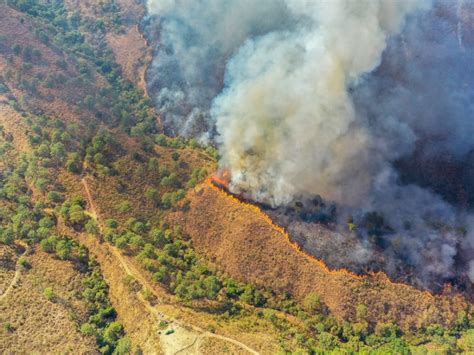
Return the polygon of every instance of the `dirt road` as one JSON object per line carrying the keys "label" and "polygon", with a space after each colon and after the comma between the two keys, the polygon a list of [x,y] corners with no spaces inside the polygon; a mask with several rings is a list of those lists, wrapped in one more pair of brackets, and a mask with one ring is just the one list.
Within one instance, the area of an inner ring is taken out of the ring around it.
{"label": "dirt road", "polygon": [[[156,318],[157,322],[163,322],[168,325],[162,332],[160,339],[162,343],[163,350],[168,354],[201,354],[199,348],[202,341],[205,337],[217,339],[231,343],[241,348],[254,355],[259,355],[259,353],[245,344],[235,339],[209,332],[195,325],[185,323],[174,318],[168,317],[160,312],[147,301],[139,291],[137,297],[147,310],[151,314]],[[111,245],[107,244],[108,247],[113,256],[118,260],[122,268],[125,270],[126,274],[132,277],[141,285],[142,289],[146,289],[154,295],[158,303],[160,301],[160,294],[156,291],[154,286],[148,282],[147,278],[143,276],[141,270],[139,270],[123,256],[119,250]],[[102,224],[98,215],[86,177],[82,177],[82,182],[89,206],[89,212],[97,221],[100,229],[102,229]],[[165,334],[167,330],[172,330],[175,332],[171,335]]]}
{"label": "dirt road", "polygon": [[19,263],[21,257],[25,255],[28,251],[28,247],[26,246],[24,251],[17,260],[15,273],[13,278],[9,285],[6,289],[0,296],[0,301],[1,301],[6,298],[13,288],[14,288],[18,281],[21,275],[22,267]]}

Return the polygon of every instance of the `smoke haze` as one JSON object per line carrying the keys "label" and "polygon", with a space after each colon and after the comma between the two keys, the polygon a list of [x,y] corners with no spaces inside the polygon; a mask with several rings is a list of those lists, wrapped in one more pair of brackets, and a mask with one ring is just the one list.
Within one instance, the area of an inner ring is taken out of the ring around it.
{"label": "smoke haze", "polygon": [[[356,224],[362,222],[367,211],[382,213],[391,229],[384,243],[386,257],[401,260],[414,268],[421,283],[429,283],[439,278],[446,280],[463,275],[474,281],[474,234],[469,227],[471,218],[464,208],[474,194],[473,136],[474,132],[472,85],[474,77],[472,34],[465,29],[473,3],[414,0],[264,0],[260,1],[244,0],[148,0],[149,14],[159,16],[160,36],[155,59],[149,72],[150,84],[156,94],[154,98],[168,132],[212,140],[218,144],[221,156],[220,166],[231,171],[231,190],[248,198],[274,206],[288,205],[300,197],[320,195],[325,199],[336,202],[343,216],[352,215]],[[443,170],[448,164],[452,168],[450,176]],[[458,196],[467,195],[463,206]],[[465,233],[458,227],[467,227]]]}

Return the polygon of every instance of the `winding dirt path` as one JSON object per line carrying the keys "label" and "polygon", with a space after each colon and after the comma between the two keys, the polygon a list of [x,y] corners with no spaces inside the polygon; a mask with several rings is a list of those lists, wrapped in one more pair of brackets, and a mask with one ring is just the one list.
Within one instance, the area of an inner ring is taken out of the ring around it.
{"label": "winding dirt path", "polygon": [[19,264],[19,261],[21,257],[25,255],[28,251],[28,247],[26,247],[24,252],[19,256],[16,263],[15,272],[14,276],[8,287],[6,288],[5,292],[0,295],[0,302],[8,296],[8,295],[11,291],[16,285],[21,275],[21,268]]}
{"label": "winding dirt path", "polygon": [[[201,354],[199,348],[202,341],[205,337],[217,339],[231,343],[255,355],[261,355],[256,351],[245,344],[235,339],[209,332],[195,325],[185,323],[177,319],[166,316],[155,308],[144,298],[140,292],[137,292],[137,297],[149,312],[159,321],[167,321],[173,328],[180,327],[187,331],[191,330],[198,333],[192,343],[176,351],[173,351],[173,354],[183,353],[187,350],[193,349],[193,353],[197,354]],[[126,259],[116,247],[107,244],[109,249],[125,271],[130,276],[140,283],[142,287],[150,291],[156,298],[157,302],[160,302],[160,295],[136,267],[128,261]],[[86,177],[82,177],[81,181],[89,204],[90,213],[97,221],[100,229],[102,229],[102,225],[99,218]]]}

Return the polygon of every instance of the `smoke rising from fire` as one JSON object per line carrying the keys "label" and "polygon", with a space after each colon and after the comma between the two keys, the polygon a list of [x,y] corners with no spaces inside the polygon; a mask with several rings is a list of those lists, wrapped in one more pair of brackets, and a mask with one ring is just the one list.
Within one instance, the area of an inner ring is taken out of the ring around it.
{"label": "smoke rising from fire", "polygon": [[[288,204],[302,196],[320,195],[338,204],[344,213],[353,215],[356,222],[361,221],[366,211],[382,212],[393,231],[387,238],[386,254],[394,258],[402,258],[429,282],[439,277],[447,279],[462,273],[474,280],[474,232],[462,233],[452,226],[469,226],[467,212],[448,203],[442,190],[443,178],[435,179],[412,172],[418,169],[433,169],[431,162],[441,156],[456,166],[465,164],[472,154],[474,128],[471,84],[474,74],[470,64],[474,50],[465,43],[460,16],[462,10],[457,4],[423,0],[264,0],[260,1],[244,0],[148,0],[149,13],[159,17],[160,39],[153,65],[149,72],[150,84],[156,93],[155,101],[169,132],[213,140],[218,144],[221,155],[220,167],[230,170],[232,179],[231,190],[249,198],[276,206]],[[474,175],[474,171],[463,169],[463,181]]]}

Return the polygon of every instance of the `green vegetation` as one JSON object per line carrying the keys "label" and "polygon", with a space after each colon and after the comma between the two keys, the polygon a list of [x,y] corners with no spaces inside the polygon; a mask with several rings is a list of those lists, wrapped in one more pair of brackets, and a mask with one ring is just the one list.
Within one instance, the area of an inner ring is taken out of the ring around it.
{"label": "green vegetation", "polygon": [[53,302],[55,300],[56,296],[56,295],[51,287],[48,287],[44,289],[43,294],[47,300]]}
{"label": "green vegetation", "polygon": [[124,337],[124,331],[122,325],[116,321],[116,313],[107,297],[108,291],[108,287],[101,275],[100,269],[96,261],[90,260],[88,264],[88,269],[87,274],[84,280],[84,284],[85,288],[82,295],[87,304],[89,314],[89,318],[87,322],[81,325],[80,330],[85,334],[95,336],[100,352],[106,354],[119,353],[125,349],[130,347],[129,339]]}
{"label": "green vegetation", "polygon": [[68,224],[77,230],[83,230],[85,225],[89,221],[90,217],[86,214],[85,207],[85,201],[82,197],[78,196],[67,200],[63,203],[59,211],[61,215]]}
{"label": "green vegetation", "polygon": [[[12,244],[17,238],[33,245],[38,243],[43,251],[52,254],[58,259],[72,262],[76,269],[84,273],[84,290],[82,296],[88,307],[88,321],[79,327],[83,333],[95,336],[100,351],[105,354],[119,353],[131,348],[130,341],[125,337],[122,325],[116,321],[116,313],[108,299],[108,288],[101,276],[100,269],[94,261],[90,260],[86,249],[67,236],[58,234],[57,229],[57,216],[63,218],[66,224],[77,230],[86,230],[90,232],[98,232],[97,224],[86,213],[84,199],[80,196],[68,198],[61,205],[62,195],[55,190],[63,191],[64,187],[54,178],[56,169],[60,169],[66,148],[57,144],[69,140],[68,132],[76,127],[63,127],[62,123],[45,117],[26,116],[25,121],[28,126],[28,135],[31,152],[17,157],[6,154],[4,161],[6,165],[4,178],[0,183],[0,212],[3,223],[0,229],[0,241],[5,244]],[[46,287],[43,291],[44,297],[52,303],[60,299],[52,287]],[[40,190],[45,196],[44,202],[33,203],[31,185]],[[26,257],[20,257],[17,263],[25,269],[31,267]],[[69,144],[70,149],[74,148],[75,144]],[[111,220],[110,225],[116,224]],[[46,182],[40,184],[41,179]]]}

